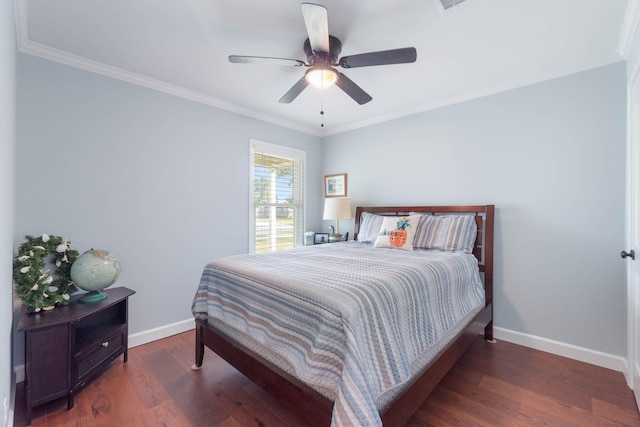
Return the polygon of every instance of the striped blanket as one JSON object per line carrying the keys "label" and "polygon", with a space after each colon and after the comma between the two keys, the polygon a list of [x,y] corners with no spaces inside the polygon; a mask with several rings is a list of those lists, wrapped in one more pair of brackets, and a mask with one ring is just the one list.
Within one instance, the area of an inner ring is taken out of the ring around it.
{"label": "striped blanket", "polygon": [[379,406],[381,397],[406,383],[411,378],[416,361],[465,316],[482,305],[484,296],[476,259],[470,254],[426,250],[414,251],[374,248],[370,245],[354,242],[342,242],[261,254],[250,254],[226,257],[210,263],[204,268],[201,281],[193,302],[192,310],[195,317],[223,323],[238,333],[247,335],[260,346],[276,353],[273,362],[333,401],[332,426],[380,426]]}

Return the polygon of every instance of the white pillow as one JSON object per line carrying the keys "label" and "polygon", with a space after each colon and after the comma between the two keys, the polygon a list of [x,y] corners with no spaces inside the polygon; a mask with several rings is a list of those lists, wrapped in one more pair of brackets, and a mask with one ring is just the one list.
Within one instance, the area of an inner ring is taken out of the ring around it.
{"label": "white pillow", "polygon": [[403,217],[384,217],[380,230],[374,244],[375,248],[396,248],[404,250],[413,250],[413,242],[415,233],[421,216],[405,216]]}
{"label": "white pillow", "polygon": [[357,238],[358,241],[362,243],[371,243],[375,241],[378,235],[384,217],[380,215],[373,214],[368,212],[363,212],[361,217],[361,221]]}

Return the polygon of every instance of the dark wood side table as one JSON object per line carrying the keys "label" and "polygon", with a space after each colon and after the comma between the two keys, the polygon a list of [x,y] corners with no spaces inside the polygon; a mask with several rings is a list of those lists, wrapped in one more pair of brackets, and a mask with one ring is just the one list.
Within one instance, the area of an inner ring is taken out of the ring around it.
{"label": "dark wood side table", "polygon": [[18,326],[18,331],[25,331],[26,357],[25,373],[27,422],[31,424],[31,413],[34,406],[62,397],[67,396],[68,410],[74,406],[74,394],[81,388],[104,371],[115,358],[122,354],[126,364],[128,347],[128,297],[136,292],[124,287],[103,290],[108,294],[107,299],[96,303],[78,304],[77,300],[81,295],[75,295],[68,306],[58,306],[50,312],[26,313],[26,307],[22,308]]}

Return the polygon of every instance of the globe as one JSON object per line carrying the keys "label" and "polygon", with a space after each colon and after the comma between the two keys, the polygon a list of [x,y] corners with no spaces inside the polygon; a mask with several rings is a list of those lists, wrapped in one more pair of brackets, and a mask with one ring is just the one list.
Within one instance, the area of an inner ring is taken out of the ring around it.
{"label": "globe", "polygon": [[89,292],[78,300],[80,303],[92,303],[101,301],[107,298],[107,294],[101,291],[112,285],[117,279],[121,271],[121,264],[117,257],[108,251],[104,250],[94,250],[92,249],[80,255],[72,265],[70,271],[70,275],[73,282],[81,289]]}

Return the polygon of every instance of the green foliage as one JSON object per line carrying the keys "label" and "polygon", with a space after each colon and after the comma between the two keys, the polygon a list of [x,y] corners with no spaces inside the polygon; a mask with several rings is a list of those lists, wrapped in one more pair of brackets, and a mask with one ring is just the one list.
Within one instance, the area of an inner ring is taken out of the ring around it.
{"label": "green foliage", "polygon": [[267,178],[262,177],[254,180],[254,201],[261,202],[266,202],[270,201],[270,193],[271,189],[270,182]]}
{"label": "green foliage", "polygon": [[402,217],[396,224],[398,230],[404,230],[409,227],[412,227],[410,226],[408,218],[404,217]]}
{"label": "green foliage", "polygon": [[[71,242],[58,236],[49,236],[44,233],[41,237],[25,236],[25,242],[20,245],[13,263],[13,278],[16,294],[27,307],[27,312],[38,312],[43,308],[53,306],[57,304],[65,305],[69,303],[71,294],[77,289],[70,276],[71,265],[79,256],[77,251],[70,249]],[[47,268],[46,261],[51,261],[56,271],[52,274]]]}

